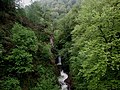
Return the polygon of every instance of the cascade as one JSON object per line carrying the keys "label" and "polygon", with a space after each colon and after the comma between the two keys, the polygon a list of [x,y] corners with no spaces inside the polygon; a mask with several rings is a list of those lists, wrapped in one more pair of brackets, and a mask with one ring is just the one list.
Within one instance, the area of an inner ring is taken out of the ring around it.
{"label": "cascade", "polygon": [[[61,58],[61,56],[58,56],[55,61],[56,66],[57,64],[58,70],[60,74],[58,78],[58,81],[61,87],[61,90],[71,90],[70,87],[70,86],[66,81],[68,78],[69,80],[69,77],[67,73],[65,73],[65,69],[64,71]],[[56,50],[54,46],[54,40],[53,33],[50,37],[50,43],[52,48],[50,49],[52,50]],[[53,52],[53,54],[54,54],[54,53]]]}
{"label": "cascade", "polygon": [[58,60],[57,66],[60,68],[58,68],[60,72],[60,76],[58,77],[58,81],[61,87],[61,90],[71,90],[69,88],[71,87],[68,86],[68,82],[67,84],[66,81],[68,78],[68,74],[66,73],[65,72],[63,68],[62,62],[61,61],[61,57],[60,56],[57,58]]}
{"label": "cascade", "polygon": [[62,65],[61,61],[61,57],[59,55],[58,60],[57,66],[58,65]]}
{"label": "cascade", "polygon": [[60,72],[60,76],[58,78],[58,82],[59,82],[61,86],[61,90],[68,90],[68,86],[65,81],[68,77],[68,76],[63,70]]}

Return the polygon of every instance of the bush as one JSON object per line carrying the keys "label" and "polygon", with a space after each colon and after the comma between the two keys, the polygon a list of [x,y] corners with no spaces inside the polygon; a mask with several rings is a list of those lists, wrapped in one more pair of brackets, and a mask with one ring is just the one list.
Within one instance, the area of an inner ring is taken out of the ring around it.
{"label": "bush", "polygon": [[19,87],[20,83],[19,80],[18,80],[15,78],[10,77],[6,77],[4,80],[0,80],[0,90],[21,90],[20,85]]}

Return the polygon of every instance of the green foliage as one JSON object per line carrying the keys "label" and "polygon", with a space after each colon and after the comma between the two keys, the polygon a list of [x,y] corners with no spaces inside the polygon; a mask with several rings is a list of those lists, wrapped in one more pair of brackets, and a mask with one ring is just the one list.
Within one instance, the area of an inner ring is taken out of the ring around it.
{"label": "green foliage", "polygon": [[29,53],[24,50],[16,48],[14,50],[13,48],[11,55],[9,55],[6,59],[7,61],[12,63],[15,65],[13,66],[7,70],[11,71],[17,71],[17,73],[20,73],[31,72],[33,67],[32,65],[32,61],[33,57],[32,59],[32,54]]}
{"label": "green foliage", "polygon": [[66,63],[70,63],[69,62],[70,55],[69,50],[71,46],[71,42],[72,44],[71,39],[71,32],[74,28],[77,22],[76,23],[75,19],[78,13],[78,9],[81,7],[78,6],[74,6],[72,10],[68,13],[67,13],[65,17],[60,19],[57,23],[57,30],[55,30],[55,40],[56,38],[55,43],[57,46],[58,51],[59,49],[59,54],[63,56],[64,57],[64,61],[62,62]]}
{"label": "green foliage", "polygon": [[64,17],[66,13],[67,14],[75,3],[78,1],[76,0],[39,0],[38,2],[42,7],[44,12],[46,9],[46,8],[50,10],[50,14],[51,16],[50,19],[51,17],[53,21],[63,17],[63,15]]}
{"label": "green foliage", "polygon": [[33,68],[32,62],[33,58],[32,54],[33,54],[37,51],[38,47],[38,46],[37,42],[38,44],[37,37],[36,38],[35,33],[24,27],[19,24],[16,23],[13,27],[12,30],[12,35],[11,37],[13,42],[15,46],[14,50],[13,48],[12,50],[9,56],[8,54],[5,58],[6,61],[12,64],[10,65],[9,66],[8,70],[9,72],[16,71],[16,73],[22,73],[29,72],[33,71],[32,67]]}
{"label": "green foliage", "polygon": [[37,37],[36,37],[34,32],[30,29],[28,29],[22,26],[21,25],[16,23],[12,29],[13,36],[12,34],[12,40],[17,48],[22,49],[28,51],[29,50],[35,52],[37,51],[38,47],[38,42]]}
{"label": "green foliage", "polygon": [[40,78],[38,80],[37,85],[33,88],[30,90],[48,90],[46,89],[53,90],[58,90],[59,89],[57,83],[56,85],[57,80],[56,76],[55,76],[53,71],[53,67],[49,65],[47,67],[44,65],[40,65],[37,67],[39,74],[40,72]]}
{"label": "green foliage", "polygon": [[18,79],[10,77],[6,77],[4,80],[0,80],[0,89],[3,90],[22,90],[20,87],[20,83]]}
{"label": "green foliage", "polygon": [[[26,88],[30,90],[59,90],[58,85],[56,85],[56,78],[53,71],[53,67],[48,64],[50,59],[52,55],[50,49],[50,45],[48,44],[49,38],[49,33],[53,33],[52,30],[56,29],[54,33],[55,33],[55,42],[57,50],[59,50],[59,54],[63,56],[64,63],[70,63],[70,68],[71,72],[70,73],[73,79],[73,85],[75,88],[75,90],[120,90],[120,79],[119,81],[120,73],[120,7],[120,0],[80,0],[80,3],[76,3],[78,4],[72,8],[72,7],[76,2],[78,0],[40,0],[42,1],[37,1],[28,6],[25,7],[25,12],[27,12],[22,14],[24,11],[23,9],[18,10],[18,16],[25,16],[31,20],[37,27],[36,23],[37,24],[49,27],[41,31],[42,30],[36,30],[34,31],[28,28],[26,28],[16,22],[11,31],[11,41],[9,41],[11,48],[7,47],[9,51],[5,51],[5,46],[8,42],[1,43],[4,38],[2,37],[8,35],[0,35],[1,39],[0,42],[0,69],[1,73],[0,77],[0,90],[21,90]],[[15,0],[1,0],[1,5],[0,3],[1,11],[6,12],[10,10],[9,14],[0,15],[3,17],[5,16],[10,17],[9,15],[15,15],[14,13],[10,13],[12,10],[15,11]],[[65,15],[70,9],[70,11],[65,17]],[[35,76],[35,80],[31,81]],[[56,21],[60,18],[63,18],[58,21]],[[33,85],[29,84],[32,82]],[[2,28],[5,26],[1,26]],[[4,29],[7,31],[9,30]]]}
{"label": "green foliage", "polygon": [[40,57],[42,60],[49,61],[51,56],[52,56],[51,50],[50,52],[51,46],[49,44],[43,43],[44,44],[40,43],[39,46],[41,54],[41,57]]}
{"label": "green foliage", "polygon": [[[101,89],[104,90],[115,89],[119,89],[119,78],[120,74],[118,73],[120,68],[119,63],[120,63],[119,54],[119,49],[120,51],[119,44],[120,38],[118,35],[120,26],[119,25],[119,4],[117,0],[116,1],[98,0],[100,1],[92,0],[86,0],[82,2],[81,10],[80,8],[78,16],[76,19],[79,24],[75,26],[74,30],[71,32],[72,36],[73,46],[70,51],[72,55],[71,59],[71,69],[75,80],[75,84],[76,90],[79,90],[81,86],[82,85],[87,88],[91,90]],[[114,83],[115,81],[116,83],[116,84]]]}
{"label": "green foliage", "polygon": [[[0,89],[3,90],[20,90],[25,88],[29,88],[31,90],[45,90],[49,88],[51,90],[58,90],[58,86],[56,84],[56,79],[54,74],[52,70],[53,70],[53,67],[49,66],[48,65],[51,55],[50,49],[50,45],[46,43],[41,41],[41,39],[40,37],[38,42],[38,37],[36,37],[35,32],[28,28],[26,28],[21,25],[17,23],[15,23],[15,24],[11,30],[12,34],[11,37],[11,41],[13,44],[13,46],[7,55],[3,55],[3,51],[4,49],[1,43],[0,46],[0,54],[2,61],[0,61],[0,71],[2,67],[4,70],[3,69],[1,75],[3,79],[3,80],[0,81]],[[41,75],[34,78],[36,79],[34,80],[33,81],[34,75]],[[45,65],[43,64],[48,63]],[[32,81],[32,86],[31,84]],[[7,64],[7,68],[6,66]],[[34,74],[31,74],[32,73]],[[8,77],[9,76],[11,77]],[[30,78],[31,77],[33,78]]]}
{"label": "green foliage", "polygon": [[[0,37],[0,72],[0,90],[32,90],[48,90],[46,89],[54,90],[58,90],[58,86],[56,83],[57,78],[56,77],[53,71],[53,67],[49,65],[49,61],[51,57],[50,45],[48,43],[49,37],[48,33],[47,31],[47,35],[45,31],[49,30],[52,28],[48,28],[45,30],[44,29],[46,26],[50,26],[51,23],[50,12],[48,9],[41,7],[39,3],[35,2],[31,5],[27,7],[25,7],[25,11],[22,9],[18,8],[16,9],[15,3],[14,1],[16,0],[2,0],[2,2],[0,5],[1,9],[4,14],[2,12],[1,15],[4,22],[1,21],[0,25],[2,30]],[[39,29],[33,30],[29,28],[24,28],[21,24],[32,27],[34,25],[33,27],[37,28],[39,27],[43,30]],[[16,23],[12,25],[16,20],[22,23],[20,24]],[[25,17],[27,15],[28,19]],[[30,21],[27,20],[30,19]],[[14,12],[11,11],[13,10]],[[17,19],[22,19],[20,20]],[[47,65],[42,65],[45,64]]]}
{"label": "green foliage", "polygon": [[28,20],[29,19],[35,23],[45,25],[49,24],[50,20],[51,20],[50,17],[50,11],[49,10],[45,8],[45,11],[44,9],[41,5],[39,1],[36,1],[29,6],[25,7],[26,15],[27,18],[28,16]]}

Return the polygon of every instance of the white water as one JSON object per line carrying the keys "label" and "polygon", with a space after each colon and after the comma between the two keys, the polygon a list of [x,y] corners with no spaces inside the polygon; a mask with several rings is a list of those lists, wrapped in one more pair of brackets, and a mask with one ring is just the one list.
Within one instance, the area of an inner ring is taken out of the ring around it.
{"label": "white water", "polygon": [[68,87],[68,86],[65,82],[65,81],[68,77],[69,76],[65,73],[64,73],[63,69],[60,73],[60,77],[59,75],[58,80],[61,86],[61,90],[69,90],[67,89]]}
{"label": "white water", "polygon": [[[60,76],[58,77],[58,81],[61,86],[61,90],[68,90],[68,86],[65,81],[68,78],[68,75],[63,70],[60,71]],[[58,57],[58,62],[57,65],[59,66],[59,65],[62,66],[61,57],[60,56]],[[62,68],[61,68],[62,69]]]}
{"label": "white water", "polygon": [[58,65],[62,65],[61,61],[61,57],[59,55],[58,60],[57,66]]}
{"label": "white water", "polygon": [[[68,76],[63,70],[61,71],[60,72],[60,76],[58,78],[58,82],[59,82],[61,86],[61,90],[68,90],[68,86],[65,81],[68,77]],[[51,34],[50,39],[50,43],[53,48],[54,48],[54,39],[53,34]],[[62,65],[61,57],[59,55],[58,60],[57,66],[60,66],[61,67]],[[61,68],[61,69],[62,69],[63,68]]]}
{"label": "white water", "polygon": [[66,85],[62,85],[61,88],[61,90],[69,90],[67,88],[69,87]]}

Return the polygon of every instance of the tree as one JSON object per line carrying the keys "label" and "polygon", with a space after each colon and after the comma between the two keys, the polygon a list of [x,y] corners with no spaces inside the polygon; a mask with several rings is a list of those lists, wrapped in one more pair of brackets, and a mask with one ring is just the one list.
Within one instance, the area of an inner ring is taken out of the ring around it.
{"label": "tree", "polygon": [[13,64],[11,68],[11,65],[10,68],[7,69],[12,72],[12,71],[16,71],[17,73],[21,73],[30,72],[34,69],[31,68],[33,67],[32,64],[32,54],[33,54],[37,51],[38,47],[38,44],[37,37],[36,37],[34,32],[29,30],[26,28],[16,23],[12,29],[13,36],[12,34],[11,38],[12,36],[12,40],[16,48],[12,49],[12,50],[11,54],[6,57],[6,59],[8,62]]}
{"label": "tree", "polygon": [[[79,24],[77,25],[71,33],[72,33],[73,47],[71,47],[71,51],[70,52],[72,53],[71,62],[72,72],[76,72],[74,74],[76,89],[77,90],[79,90],[81,85],[83,85],[87,86],[88,89],[100,89],[104,90],[113,89],[119,89],[120,82],[118,78],[120,74],[118,73],[119,71],[119,48],[119,37],[118,39],[119,28],[118,24],[119,22],[118,20],[119,16],[118,11],[119,13],[119,7],[118,9],[119,4],[118,1],[108,1],[98,0],[100,1],[92,0],[87,0],[83,1],[81,9],[77,18],[76,19]],[[84,79],[84,81],[81,80]],[[115,81],[116,83],[116,84],[114,83]]]}

